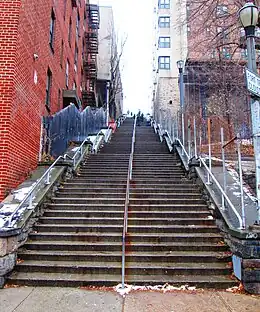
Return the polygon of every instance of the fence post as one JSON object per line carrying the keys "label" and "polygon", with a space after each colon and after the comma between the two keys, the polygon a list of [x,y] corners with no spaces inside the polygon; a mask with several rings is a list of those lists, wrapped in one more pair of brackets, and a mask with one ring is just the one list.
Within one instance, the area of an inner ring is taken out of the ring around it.
{"label": "fence post", "polygon": [[194,155],[197,160],[197,140],[196,136],[197,138],[196,127],[196,120],[195,115],[193,119],[194,127]]}
{"label": "fence post", "polygon": [[[226,173],[225,160],[225,156],[224,139],[224,130],[222,126],[221,128],[221,145],[222,157],[223,179],[224,192],[226,193]],[[227,209],[225,207],[225,199],[223,195],[222,196],[222,208],[223,210]]]}
{"label": "fence post", "polygon": [[188,154],[190,159],[192,157],[191,152],[191,123],[189,118],[188,121]]}
{"label": "fence post", "polygon": [[[208,119],[208,144],[209,160],[209,167],[211,173],[212,171],[212,166],[211,151],[211,121],[209,117]],[[211,178],[209,172],[208,174],[208,179],[207,184],[211,184]]]}
{"label": "fence post", "polygon": [[244,196],[243,186],[242,169],[241,152],[241,144],[240,135],[238,132],[237,137],[237,146],[238,158],[239,176],[240,184],[241,202],[242,220],[242,225],[244,229],[246,224],[245,215]]}

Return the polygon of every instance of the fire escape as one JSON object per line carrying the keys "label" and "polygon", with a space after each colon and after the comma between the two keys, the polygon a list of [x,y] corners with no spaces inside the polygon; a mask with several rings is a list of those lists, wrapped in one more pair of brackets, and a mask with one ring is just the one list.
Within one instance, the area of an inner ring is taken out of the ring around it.
{"label": "fire escape", "polygon": [[87,5],[88,23],[88,28],[85,33],[85,43],[86,48],[84,54],[83,67],[84,65],[85,89],[82,94],[83,107],[90,106],[94,107],[97,106],[96,95],[97,66],[98,42],[98,33],[100,18],[99,13],[99,9],[98,5],[89,4]]}

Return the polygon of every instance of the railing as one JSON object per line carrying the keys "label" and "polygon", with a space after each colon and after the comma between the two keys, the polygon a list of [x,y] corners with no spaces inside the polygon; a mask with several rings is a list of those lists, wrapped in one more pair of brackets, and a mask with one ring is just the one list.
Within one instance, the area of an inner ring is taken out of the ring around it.
{"label": "railing", "polygon": [[[245,215],[243,202],[243,198],[242,175],[242,171],[240,167],[240,186],[241,186],[242,218],[239,213],[227,195],[225,189],[224,191],[222,187],[212,172],[211,167],[211,151],[209,145],[209,168],[203,158],[197,155],[196,135],[196,131],[195,129],[194,141],[195,142],[194,147],[195,147],[194,156],[199,160],[201,165],[205,168],[208,176],[208,180],[207,184],[214,183],[216,186],[222,197],[222,206],[223,212],[225,209],[223,202],[224,202],[228,205],[235,215],[238,220],[239,225],[239,229],[245,229],[246,226],[245,221]],[[188,163],[191,158],[191,148],[189,147],[189,153],[187,152],[180,139],[173,133],[172,139],[168,129],[163,130],[162,126],[155,123],[154,121],[154,129],[158,128],[158,133],[161,138],[163,132],[173,141],[177,141],[181,149],[181,154],[187,158]],[[194,120],[194,130],[196,127],[196,123]],[[241,156],[239,162],[241,165]],[[225,148],[224,144],[221,148]],[[210,140],[209,143],[210,146]],[[178,136],[178,131],[177,134]]]}
{"label": "railing", "polygon": [[58,157],[55,161],[41,177],[27,194],[23,200],[19,204],[9,217],[8,223],[7,227],[12,227],[12,222],[16,214],[24,208],[30,210],[34,208],[33,205],[33,200],[39,191],[39,188],[43,183],[45,186],[50,184],[50,178],[51,172],[58,162],[63,161],[67,161],[65,160],[70,159],[72,162],[74,170],[77,165],[82,159],[84,155],[84,145],[89,142],[88,138],[87,137],[78,148],[76,152],[73,157],[67,154]]}
{"label": "railing", "polygon": [[131,152],[129,159],[128,173],[127,177],[126,194],[125,202],[124,219],[123,231],[122,240],[122,287],[124,290],[125,286],[125,257],[126,241],[126,237],[128,230],[128,210],[130,194],[130,183],[132,179],[133,159],[135,143],[136,123],[137,118],[135,116],[133,131],[132,139]]}
{"label": "railing", "polygon": [[199,156],[200,163],[203,165],[207,172],[210,176],[212,180],[215,184],[222,195],[225,199],[229,206],[235,214],[239,222],[239,227],[240,229],[244,229],[245,227],[245,225],[241,217],[232,203],[219,183],[215,177],[212,173],[208,166],[206,164],[204,160],[200,157]]}

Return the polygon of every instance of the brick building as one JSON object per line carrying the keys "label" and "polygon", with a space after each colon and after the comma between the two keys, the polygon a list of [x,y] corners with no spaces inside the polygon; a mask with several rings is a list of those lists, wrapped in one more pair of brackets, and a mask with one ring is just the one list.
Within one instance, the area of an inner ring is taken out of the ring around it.
{"label": "brick building", "polygon": [[[79,109],[82,104],[82,91],[86,93],[90,85],[84,71],[82,59],[87,48],[85,32],[89,33],[88,21],[92,12],[85,0],[6,0],[0,2],[0,200],[4,197],[9,191],[20,183],[37,165],[40,147],[42,117],[57,112],[73,102]],[[88,105],[85,98],[84,106]]]}
{"label": "brick building", "polygon": [[[215,131],[216,135],[213,140],[219,141],[220,135],[220,127],[224,127],[225,131],[225,136],[230,138],[238,131],[243,131],[250,128],[250,121],[248,93],[245,87],[244,73],[243,73],[247,58],[245,40],[243,37],[243,30],[239,26],[237,11],[242,7],[239,2],[233,0],[221,1],[208,1],[200,0],[196,2],[190,1],[187,2],[187,24],[188,30],[187,34],[188,50],[185,69],[185,94],[186,112],[190,115],[196,115],[199,123],[204,122],[208,116],[213,120],[212,126]],[[256,30],[256,34],[260,31]]]}

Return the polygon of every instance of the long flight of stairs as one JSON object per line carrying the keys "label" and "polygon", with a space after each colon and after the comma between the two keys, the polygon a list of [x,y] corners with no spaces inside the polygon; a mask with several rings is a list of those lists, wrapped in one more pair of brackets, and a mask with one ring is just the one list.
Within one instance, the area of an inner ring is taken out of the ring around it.
{"label": "long flight of stairs", "polygon": [[[18,256],[19,260],[13,272],[8,279],[9,284],[49,286],[60,286],[115,285],[121,282],[121,268],[123,220],[128,164],[131,147],[133,120],[129,118],[114,135],[111,142],[104,147],[101,152],[86,159],[81,167],[79,175],[64,183],[50,203],[46,204],[46,210],[35,226],[26,243],[19,251]],[[129,222],[126,249],[126,283],[152,285],[166,283],[177,285],[189,284],[199,287],[208,287],[225,288],[235,284],[229,277],[231,270],[228,265],[229,257],[221,236],[196,186],[186,178],[178,157],[169,153],[165,144],[161,143],[151,127],[137,125],[133,172],[133,179],[130,190]]]}

